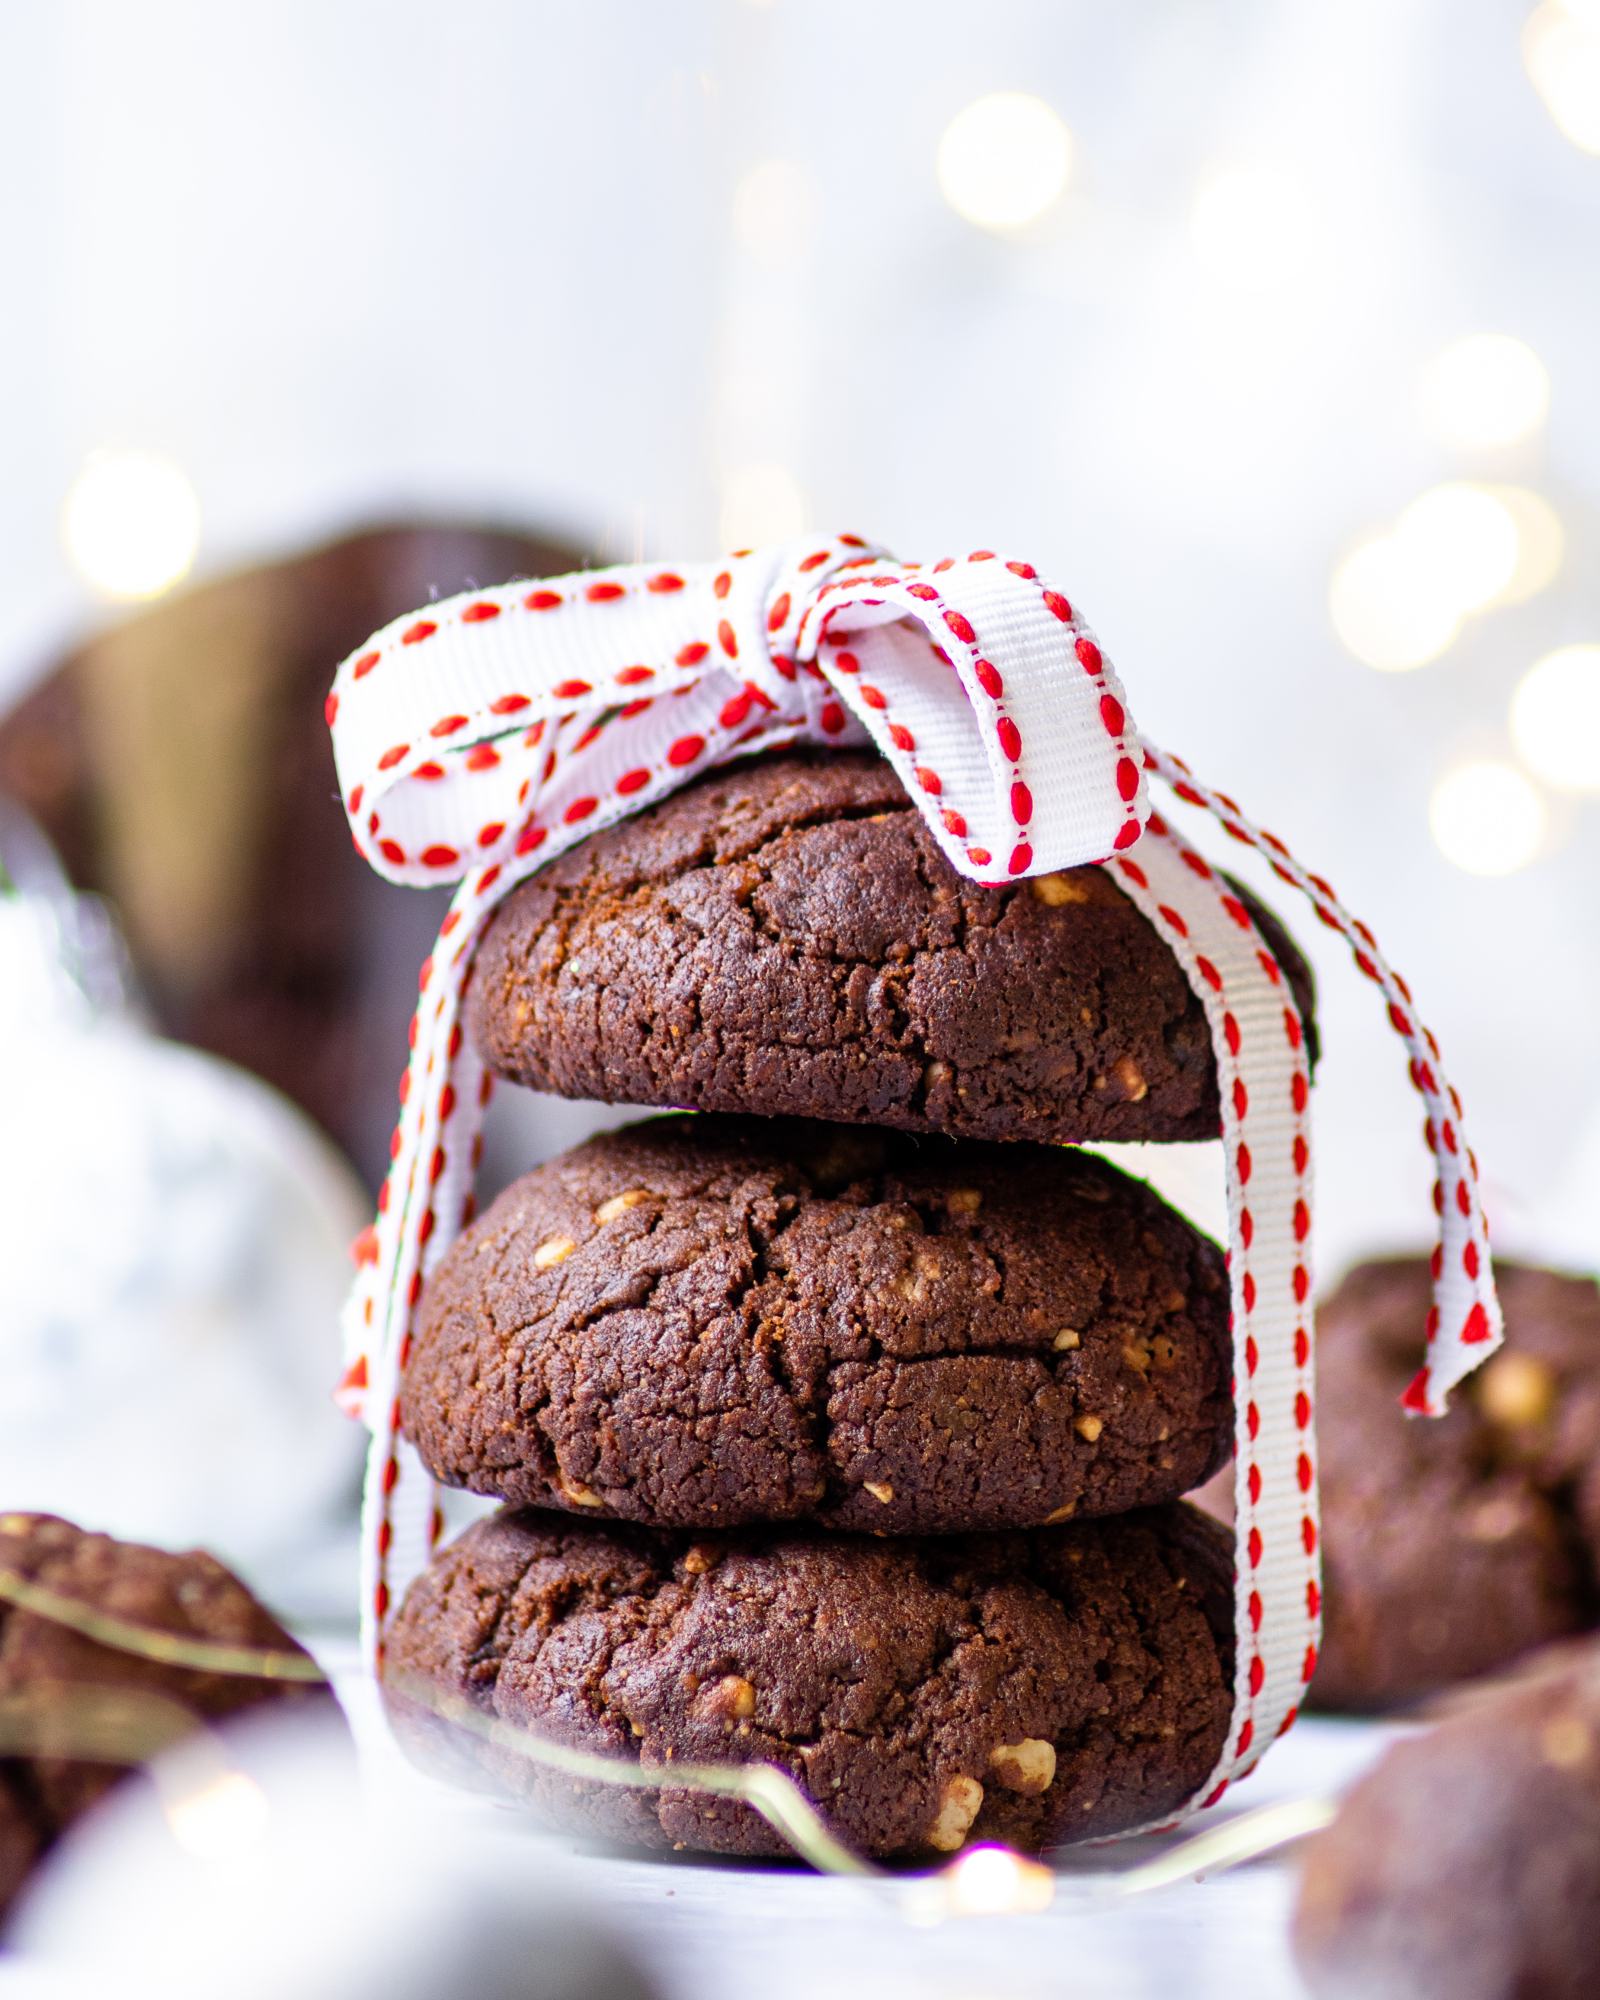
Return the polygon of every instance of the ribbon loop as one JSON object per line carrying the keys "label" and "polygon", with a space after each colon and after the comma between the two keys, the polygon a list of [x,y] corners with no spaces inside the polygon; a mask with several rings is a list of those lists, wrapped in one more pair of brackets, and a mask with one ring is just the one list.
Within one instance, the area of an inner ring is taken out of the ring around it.
{"label": "ribbon loop", "polygon": [[799,741],[848,746],[873,741],[894,766],[952,865],[975,879],[1002,879],[1097,861],[1136,842],[1148,813],[1136,735],[1115,673],[1067,600],[1029,566],[984,552],[933,566],[898,564],[851,535],[680,568],[637,565],[463,594],[394,622],[340,667],[328,704],[342,794],[358,850],[389,879],[421,885],[461,879],[537,851],[558,826],[593,831],[728,758]]}

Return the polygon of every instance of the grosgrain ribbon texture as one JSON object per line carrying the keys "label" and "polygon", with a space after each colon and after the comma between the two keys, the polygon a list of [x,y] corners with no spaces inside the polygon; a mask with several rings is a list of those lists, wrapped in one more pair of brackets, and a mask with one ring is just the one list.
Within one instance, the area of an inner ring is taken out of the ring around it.
{"label": "grosgrain ribbon texture", "polygon": [[471,1214],[489,1076],[461,1034],[466,969],[490,912],[511,888],[563,850],[728,760],[794,745],[875,746],[890,762],[953,867],[985,884],[1103,863],[1170,946],[1207,1015],[1221,1086],[1235,1357],[1237,1666],[1233,1716],[1222,1758],[1185,1813],[1213,1803],[1292,1719],[1315,1664],[1320,1615],[1312,1350],[1310,1078],[1302,1028],[1279,966],[1228,883],[1150,807],[1151,774],[1263,855],[1351,945],[1358,967],[1380,988],[1426,1107],[1441,1232],[1422,1365],[1404,1400],[1414,1414],[1441,1414],[1447,1394],[1502,1338],[1474,1162],[1436,1044],[1366,928],[1237,805],[1138,736],[1119,679],[1071,601],[1028,564],[984,550],[926,565],[900,562],[849,534],[685,566],[635,565],[463,594],[397,620],[341,665],[327,704],[343,799],[357,849],[392,881],[460,884],[422,978],[391,1161],[348,1310],[344,1403],[373,1429],[363,1516],[363,1630],[368,1661],[378,1665],[391,1604],[442,1532],[435,1485],[399,1432],[398,1398],[420,1286]]}

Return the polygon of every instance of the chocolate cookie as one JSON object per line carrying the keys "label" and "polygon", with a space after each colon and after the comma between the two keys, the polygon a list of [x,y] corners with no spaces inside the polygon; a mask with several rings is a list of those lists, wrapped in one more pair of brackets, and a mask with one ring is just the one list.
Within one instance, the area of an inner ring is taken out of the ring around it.
{"label": "chocolate cookie", "polygon": [[[202,1724],[222,1720],[266,1702],[332,1702],[326,1684],[204,1670],[141,1657],[0,1596],[0,1710],[5,1711],[8,1741],[0,1756],[0,1914],[29,1870],[60,1833],[116,1784],[126,1768]],[[229,1571],[203,1552],[175,1554],[88,1533],[50,1515],[0,1514],[0,1570],[81,1607],[157,1634],[309,1657]],[[125,1756],[122,1762],[95,1761],[73,1753],[95,1731],[94,1747],[106,1747],[106,1731]],[[11,1749],[16,1730],[39,1743],[32,1755]]]}
{"label": "chocolate cookie", "polygon": [[[1231,1550],[1223,1530],[1190,1508],[1176,1507],[1107,1521],[1018,1534],[901,1540],[796,1534],[697,1537],[638,1528],[582,1525],[530,1511],[504,1511],[474,1526],[414,1583],[391,1630],[384,1675],[397,1730],[420,1763],[521,1796],[548,1819],[635,1844],[783,1855],[787,1843],[746,1806],[676,1786],[648,1793],[572,1780],[481,1734],[491,1721],[658,1770],[689,1764],[771,1763],[800,1783],[838,1836],[867,1855],[928,1857],[986,1839],[1031,1849],[1121,1830],[1174,1809],[1206,1780],[1222,1745],[1231,1708]],[[481,1721],[478,1734],[440,1720],[452,1707]]]}
{"label": "chocolate cookie", "polygon": [[[1096,867],[985,889],[954,872],[886,763],[866,753],[779,756],[720,771],[566,853],[514,891],[492,918],[468,979],[468,1030],[491,1069],[559,1095],[743,1113],[801,1115],[990,1139],[1060,1141],[1211,1139],[1219,1127],[1213,1054],[1203,1011],[1169,950],[1104,869]],[[1308,1024],[1312,1001],[1309,971],[1274,921],[1255,908]]]}
{"label": "chocolate cookie", "polygon": [[1541,1642],[1585,1629],[1600,1619],[1595,1566],[1600,1554],[1600,1291],[1592,1280],[1497,1260],[1496,1272],[1507,1321],[1508,1345],[1452,1393],[1450,1414],[1439,1420],[1407,1419],[1397,1402],[1415,1369],[1432,1293],[1427,1261],[1419,1257],[1370,1262],[1353,1270],[1319,1311],[1318,1375],[1326,1582],[1324,1639],[1312,1694],[1321,1705],[1362,1709],[1391,1705],[1499,1666]]}
{"label": "chocolate cookie", "polygon": [[1335,1821],[1307,1849],[1293,1931],[1295,1959],[1316,2000],[1591,2000],[1600,1966],[1600,1657],[1589,1647],[1582,1663],[1486,1699],[1427,1734],[1403,1741],[1354,1788]]}
{"label": "chocolate cookie", "polygon": [[889,1533],[1030,1525],[1163,1502],[1199,1483],[1226,1457],[1231,1430],[1228,1288],[1222,1253],[1147,1187],[1094,1156],[1063,1148],[1003,1147],[798,1121],[676,1116],[601,1135],[516,1181],[450,1249],[424,1295],[401,1401],[406,1430],[440,1479],[516,1503],[590,1509],[666,1527],[797,1519]]}

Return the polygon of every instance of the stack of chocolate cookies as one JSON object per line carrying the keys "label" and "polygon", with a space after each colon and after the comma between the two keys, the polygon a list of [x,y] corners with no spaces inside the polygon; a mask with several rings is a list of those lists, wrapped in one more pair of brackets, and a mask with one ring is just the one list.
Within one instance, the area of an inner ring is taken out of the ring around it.
{"label": "stack of chocolate cookies", "polygon": [[[523,1796],[549,1817],[638,1843],[781,1854],[783,1840],[746,1807],[692,1789],[579,1786],[482,1733],[441,1731],[429,1703],[467,1702],[487,1719],[650,1766],[763,1761],[790,1773],[845,1841],[874,1856],[927,1856],[989,1838],[1028,1848],[1113,1832],[1173,1809],[1204,1781],[1221,1750],[1232,1700],[1231,1541],[1180,1498],[1225,1462],[1232,1430],[1228,1284],[1221,1251],[1151,1191],[1078,1144],[1215,1137],[1220,1118],[1209,1031],[1177,962],[1105,870],[1092,867],[995,888],[956,875],[886,764],[866,754],[778,757],[720,772],[569,852],[508,897],[479,947],[468,990],[468,1032],[496,1073],[569,1096],[694,1109],[599,1136],[515,1182],[450,1249],[423,1295],[402,1401],[405,1430],[439,1479],[507,1503],[439,1555],[406,1596],[386,1649],[390,1703],[419,1755]],[[1257,911],[1309,1023],[1309,977],[1291,944]]]}

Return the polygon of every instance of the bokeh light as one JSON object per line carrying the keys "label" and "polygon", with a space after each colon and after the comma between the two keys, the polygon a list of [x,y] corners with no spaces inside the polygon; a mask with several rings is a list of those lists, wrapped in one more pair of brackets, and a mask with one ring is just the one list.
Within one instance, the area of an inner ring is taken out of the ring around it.
{"label": "bokeh light", "polygon": [[1044,215],[1062,195],[1071,174],[1074,144],[1066,125],[1052,107],[1036,96],[1019,92],[999,92],[977,98],[951,120],[938,143],[936,175],[944,199],[957,214],[978,227],[1001,233],[1024,228]]}
{"label": "bokeh light", "polygon": [[1600,643],[1565,645],[1542,658],[1529,669],[1515,688],[1510,711],[1511,732],[1518,754],[1536,775],[1557,789],[1585,792],[1600,792]]}
{"label": "bokeh light", "polygon": [[1444,857],[1463,871],[1483,877],[1506,877],[1531,863],[1542,849],[1547,827],[1547,811],[1538,789],[1517,766],[1490,758],[1463,762],[1439,780],[1431,796],[1429,818],[1433,839]]}
{"label": "bokeh light", "polygon": [[1558,129],[1581,150],[1600,154],[1600,8],[1548,0],[1530,16],[1523,31],[1522,52],[1528,74]]}
{"label": "bokeh light", "polygon": [[728,550],[784,540],[803,533],[809,522],[805,495],[791,471],[777,462],[756,462],[733,468],[723,480],[720,516],[720,545]]}
{"label": "bokeh light", "polygon": [[1427,428],[1441,443],[1463,450],[1489,449],[1509,445],[1533,433],[1544,422],[1549,406],[1549,377],[1543,361],[1526,343],[1504,333],[1478,333],[1455,340],[1434,356],[1421,373],[1420,405]]}
{"label": "bokeh light", "polygon": [[1001,1846],[979,1845],[968,1850],[944,1872],[950,1914],[961,1916],[1003,1915],[1035,1912],[1049,1907],[1054,1897],[1054,1880],[1048,1868]]}
{"label": "bokeh light", "polygon": [[1487,489],[1454,481],[1429,489],[1403,511],[1392,530],[1398,559],[1407,568],[1418,596],[1452,607],[1458,615],[1491,605],[1511,584],[1516,573],[1519,550],[1518,524],[1507,505]]}
{"label": "bokeh light", "polygon": [[1392,527],[1372,533],[1346,554],[1333,572],[1328,605],[1337,636],[1353,656],[1382,671],[1408,671],[1438,658],[1454,641],[1464,619],[1477,612],[1524,601],[1551,583],[1563,560],[1565,537],[1559,515],[1541,495],[1523,488],[1448,481],[1427,490],[1402,511]]}
{"label": "bokeh light", "polygon": [[1548,499],[1530,489],[1513,486],[1494,486],[1486,489],[1505,507],[1515,524],[1518,541],[1516,565],[1509,581],[1494,600],[1498,606],[1522,603],[1550,585],[1560,572],[1565,555],[1566,537],[1562,519]]}
{"label": "bokeh light", "polygon": [[63,507],[62,534],[69,557],[83,578],[99,593],[117,600],[155,598],[181,580],[191,569],[199,546],[200,512],[195,491],[180,466],[152,451],[110,450],[91,453],[69,491]]}
{"label": "bokeh light", "polygon": [[1234,287],[1252,291],[1270,291],[1308,271],[1316,256],[1318,234],[1313,206],[1302,184],[1291,173],[1266,164],[1242,164],[1215,169],[1202,181],[1194,197],[1189,228],[1195,251],[1210,272]]}
{"label": "bokeh light", "polygon": [[1398,537],[1381,533],[1361,542],[1344,557],[1333,574],[1328,606],[1336,633],[1349,652],[1367,665],[1386,672],[1411,671],[1439,657],[1453,641],[1460,626],[1460,610],[1449,597],[1419,583],[1415,569]]}

